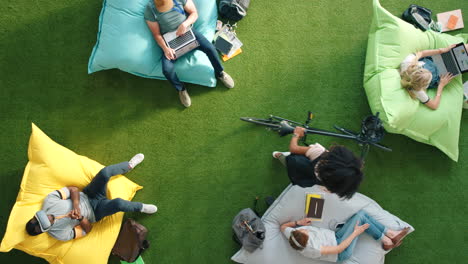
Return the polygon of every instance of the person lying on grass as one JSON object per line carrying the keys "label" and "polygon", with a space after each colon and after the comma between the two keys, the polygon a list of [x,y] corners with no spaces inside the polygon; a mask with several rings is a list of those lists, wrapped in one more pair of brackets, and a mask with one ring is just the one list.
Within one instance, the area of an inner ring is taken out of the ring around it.
{"label": "person lying on grass", "polygon": [[351,257],[353,253],[358,238],[364,231],[377,241],[381,241],[384,250],[388,250],[400,246],[403,238],[409,233],[409,227],[405,228],[399,232],[387,228],[367,214],[365,211],[361,210],[346,221],[346,223],[335,232],[327,229],[311,226],[312,218],[305,218],[299,221],[287,222],[282,224],[280,228],[283,234],[288,240],[291,247],[296,250],[302,255],[309,258],[318,259],[333,262],[341,262]]}
{"label": "person lying on grass", "polygon": [[[186,107],[191,106],[191,100],[185,87],[179,79],[175,71],[174,64],[178,58],[176,56],[174,50],[167,46],[163,38],[164,33],[176,31],[176,35],[179,36],[187,32],[197,19],[198,15],[197,10],[192,0],[149,0],[144,13],[144,18],[157,43],[163,52],[162,63],[163,74],[172,85],[179,93],[179,97],[182,104]],[[231,76],[225,72],[216,49],[212,43],[208,40],[198,31],[193,28],[191,28],[199,44],[198,49],[205,53],[213,66],[215,75],[227,88],[234,88],[234,82]]]}
{"label": "person lying on grass", "polygon": [[310,187],[316,184],[321,185],[329,192],[337,194],[340,198],[350,199],[357,190],[364,176],[362,171],[363,163],[361,159],[355,156],[352,151],[343,146],[333,146],[328,150],[318,143],[311,145],[307,147],[298,145],[298,140],[304,136],[305,129],[301,127],[295,127],[289,146],[290,152],[273,152],[273,157],[280,160],[281,163],[287,167],[289,177],[293,185],[298,185],[302,187]]}
{"label": "person lying on grass", "polygon": [[[448,47],[430,50],[425,50],[410,54],[406,57],[400,65],[401,85],[409,94],[411,98],[419,100],[423,104],[432,109],[435,110],[439,107],[443,89],[454,77],[451,73],[447,73],[441,76],[435,64],[430,56],[431,56],[448,52],[455,46],[455,44]],[[435,97],[431,99],[427,94],[427,89],[431,89],[433,88],[437,88],[437,92]],[[468,43],[464,46],[468,49]]]}
{"label": "person lying on grass", "polygon": [[130,161],[112,165],[103,168],[83,190],[81,193],[77,187],[67,187],[54,191],[47,195],[43,203],[42,210],[38,211],[26,225],[26,230],[29,235],[35,236],[45,232],[57,240],[66,241],[80,238],[88,234],[92,229],[92,223],[97,222],[107,216],[120,212],[141,212],[149,214],[154,214],[157,210],[157,206],[150,204],[143,204],[139,202],[131,202],[118,198],[110,200],[106,198],[107,184],[111,176],[127,173],[144,160],[144,154],[136,154]]}

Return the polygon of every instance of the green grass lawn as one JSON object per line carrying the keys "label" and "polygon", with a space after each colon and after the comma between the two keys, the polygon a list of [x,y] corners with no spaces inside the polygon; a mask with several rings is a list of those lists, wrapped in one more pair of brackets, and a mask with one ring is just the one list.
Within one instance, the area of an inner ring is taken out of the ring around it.
{"label": "green grass lawn", "polygon": [[[151,249],[144,253],[145,263],[228,263],[238,247],[231,239],[231,220],[240,209],[251,206],[254,196],[278,195],[289,184],[285,169],[271,157],[271,151],[287,149],[288,139],[239,121],[240,116],[264,116],[274,114],[304,121],[308,109],[316,113],[315,126],[331,129],[334,123],[357,131],[361,119],[370,113],[362,82],[368,31],[372,16],[371,0],[252,1],[248,16],[239,23],[238,34],[244,44],[243,53],[225,64],[226,70],[236,79],[236,88],[229,90],[219,85],[215,88],[187,85],[194,105],[186,110],[180,105],[177,93],[166,82],[141,78],[115,70],[87,75],[87,62],[96,38],[101,2],[88,0],[70,1],[31,1],[7,1],[0,5],[0,166],[4,169],[0,175],[1,197],[0,234],[4,234],[10,210],[14,204],[27,158],[27,145],[33,121],[53,139],[74,151],[107,165],[126,160],[140,151],[146,155],[145,162],[127,176],[144,187],[133,200],[158,204],[159,212],[154,216],[130,215],[150,229]],[[466,263],[468,234],[467,223],[468,179],[467,175],[468,141],[465,136],[468,130],[468,117],[465,110],[461,122],[459,163],[455,163],[436,148],[419,143],[401,135],[387,134],[383,143],[394,149],[390,154],[373,148],[366,162],[366,177],[360,191],[379,202],[383,207],[414,226],[417,230],[407,238],[403,246],[387,255],[385,263]],[[460,8],[465,12],[465,24],[468,23],[468,3],[464,0],[419,0],[418,4],[431,8],[435,13]],[[0,254],[0,263],[46,263],[19,251]],[[382,5],[399,16],[413,0],[382,0]],[[358,147],[353,142],[317,136],[316,140],[325,145],[335,143],[344,144],[357,151]],[[466,28],[455,33],[468,32]]]}

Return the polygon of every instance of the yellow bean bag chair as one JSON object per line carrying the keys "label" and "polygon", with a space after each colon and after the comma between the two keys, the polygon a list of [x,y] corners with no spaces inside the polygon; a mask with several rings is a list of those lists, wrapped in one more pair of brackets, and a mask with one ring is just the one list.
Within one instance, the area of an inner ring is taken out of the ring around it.
{"label": "yellow bean bag chair", "polygon": [[[43,258],[52,264],[102,264],[107,263],[111,250],[117,238],[123,218],[123,213],[119,213],[106,217],[97,223],[93,224],[93,230],[85,237],[67,242],[57,241],[46,233],[36,236],[29,236],[25,230],[25,225],[41,207],[43,199],[51,192],[66,186],[75,186],[81,189],[85,187],[91,180],[104,166],[86,157],[77,154],[53,141],[36,126],[32,123],[32,130],[28,150],[28,157],[29,161],[25,169],[17,199],[9,218],[5,235],[0,246],[0,251],[7,252],[14,248],[21,250],[31,255]],[[108,184],[108,197],[111,199],[119,197],[130,201],[137,191],[143,188],[121,175],[112,178]]]}

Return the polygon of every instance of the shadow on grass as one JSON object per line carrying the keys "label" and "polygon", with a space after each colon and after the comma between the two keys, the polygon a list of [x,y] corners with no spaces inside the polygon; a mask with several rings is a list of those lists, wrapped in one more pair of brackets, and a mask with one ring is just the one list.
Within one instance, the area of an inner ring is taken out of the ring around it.
{"label": "shadow on grass", "polygon": [[[108,138],[108,131],[98,132],[102,129],[114,129],[123,124],[121,120],[134,122],[170,109],[185,110],[179,101],[178,95],[174,88],[166,81],[141,78],[118,70],[109,70],[87,75],[88,59],[97,37],[99,8],[93,3],[80,3],[80,6],[71,6],[36,19],[25,25],[18,26],[14,31],[8,32],[1,38],[0,49],[4,51],[0,65],[2,90],[4,97],[0,106],[1,112],[12,118],[35,121],[48,120],[52,122],[90,120],[97,121],[85,125]],[[213,91],[213,88],[197,87],[193,91],[194,97],[203,92]]]}

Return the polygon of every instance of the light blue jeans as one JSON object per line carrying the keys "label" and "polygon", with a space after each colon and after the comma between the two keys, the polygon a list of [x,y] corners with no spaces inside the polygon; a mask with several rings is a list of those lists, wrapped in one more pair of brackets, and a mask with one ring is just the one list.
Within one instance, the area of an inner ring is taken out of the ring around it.
{"label": "light blue jeans", "polygon": [[[369,224],[369,228],[365,230],[366,233],[376,240],[380,240],[385,234],[388,229],[376,220],[371,217],[364,211],[360,210],[347,221],[335,234],[338,245],[339,244],[353,233],[356,223],[359,222],[359,225]],[[343,261],[351,257],[353,253],[356,244],[358,240],[359,236],[357,236],[345,250],[338,254],[338,261]]]}

